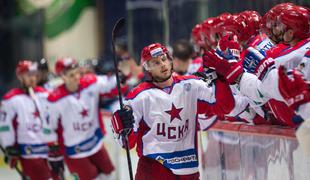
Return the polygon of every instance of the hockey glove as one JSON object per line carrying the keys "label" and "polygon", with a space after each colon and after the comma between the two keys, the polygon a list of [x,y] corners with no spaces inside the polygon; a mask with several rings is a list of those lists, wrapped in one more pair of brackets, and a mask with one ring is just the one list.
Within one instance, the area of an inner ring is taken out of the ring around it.
{"label": "hockey glove", "polygon": [[279,90],[281,94],[285,100],[288,105],[289,106],[295,110],[301,105],[305,103],[310,102],[310,97],[309,84],[308,82],[304,80],[302,74],[296,70],[293,70],[292,73],[291,78],[289,77],[288,76],[283,66],[280,66],[278,73],[279,75]]}
{"label": "hockey glove", "polygon": [[275,68],[275,64],[274,59],[266,57],[266,55],[262,52],[261,52],[256,49],[252,47],[250,47],[246,49],[243,64],[244,69],[248,72],[257,75],[260,80],[264,79],[264,78],[268,72],[274,68]]}
{"label": "hockey glove", "polygon": [[240,59],[240,55],[241,47],[238,42],[237,37],[236,35],[229,34],[224,36],[220,39],[220,40],[218,44],[217,50],[216,51],[218,54],[226,59],[230,60],[233,59],[239,60]]}
{"label": "hockey glove", "polygon": [[20,153],[19,149],[17,147],[13,146],[10,146],[5,149],[5,156],[4,161],[12,168],[16,167],[18,161],[21,154]]}
{"label": "hockey glove", "polygon": [[50,143],[52,144],[48,144],[49,149],[48,156],[48,162],[50,167],[55,174],[57,174],[62,177],[63,175],[64,170],[63,153],[62,154],[59,145],[55,143]]}
{"label": "hockey glove", "polygon": [[207,68],[204,68],[203,72],[199,72],[199,71],[194,73],[193,75],[194,75],[198,77],[209,85],[212,86],[210,85],[214,84],[214,81],[218,78],[216,73],[215,70]]}
{"label": "hockey glove", "polygon": [[113,129],[116,134],[121,134],[125,129],[129,130],[128,132],[133,128],[134,120],[133,112],[131,108],[128,106],[126,106],[126,108],[118,110],[115,112],[114,113],[111,121]]}
{"label": "hockey glove", "polygon": [[228,83],[233,84],[235,83],[238,78],[242,75],[243,71],[243,69],[241,65],[235,60],[229,60],[225,59],[217,54],[214,50],[210,50],[212,51],[205,52],[203,56],[203,62],[204,66],[212,69],[213,67],[217,73],[225,78]]}

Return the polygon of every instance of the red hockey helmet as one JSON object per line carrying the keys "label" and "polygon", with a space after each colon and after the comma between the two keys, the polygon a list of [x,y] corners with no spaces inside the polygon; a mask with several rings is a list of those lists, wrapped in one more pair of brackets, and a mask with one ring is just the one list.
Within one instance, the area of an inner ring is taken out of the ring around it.
{"label": "red hockey helmet", "polygon": [[240,41],[246,41],[250,39],[250,37],[258,34],[260,19],[261,21],[261,16],[258,12],[254,11],[244,11],[235,16],[235,18],[231,20],[233,23],[235,30],[231,29],[233,31],[234,31]]}
{"label": "red hockey helmet", "polygon": [[201,30],[205,45],[207,49],[210,48],[212,48],[212,46],[216,46],[217,44],[216,39],[215,41],[214,35],[212,36],[211,34],[213,26],[213,25],[215,18],[212,17],[207,19],[202,23],[202,30]]}
{"label": "red hockey helmet", "polygon": [[151,44],[143,48],[141,54],[141,64],[147,71],[148,69],[148,67],[146,62],[150,61],[153,58],[155,58],[164,54],[166,54],[169,59],[172,60],[172,59],[167,48],[159,43],[153,43],[155,44]]}
{"label": "red hockey helmet", "polygon": [[239,15],[240,14],[232,14],[234,15],[227,16],[224,20],[223,22],[222,20],[221,26],[220,26],[218,31],[220,31],[220,32],[223,36],[229,34],[233,34],[237,35],[239,31],[240,27],[240,23],[237,20],[237,19]]}
{"label": "red hockey helmet", "polygon": [[310,33],[309,34],[310,20],[310,12],[307,8],[299,6],[294,6],[293,8],[287,9],[281,12],[280,16],[278,18],[278,22],[277,27],[280,31],[284,31],[284,32],[290,29],[292,29],[294,33],[294,38],[297,38],[302,39],[307,37]]}
{"label": "red hockey helmet", "polygon": [[77,63],[76,59],[72,58],[59,58],[61,59],[57,59],[55,66],[55,71],[57,75],[63,74],[65,71],[71,69],[76,68],[78,67],[78,63]]}
{"label": "red hockey helmet", "polygon": [[294,7],[295,5],[292,3],[282,3],[277,5],[272,8],[264,15],[260,25],[260,28],[262,28],[263,32],[267,34],[272,33],[272,28],[276,26],[277,17],[279,16],[281,12],[287,9],[290,9]]}
{"label": "red hockey helmet", "polygon": [[260,31],[265,34],[271,39],[277,43],[280,43],[282,40],[281,33],[278,31],[274,31],[275,26],[276,28],[277,22],[277,18],[280,14],[284,10],[293,8],[295,5],[291,3],[282,3],[280,4],[279,4],[270,9],[263,17],[260,24]]}
{"label": "red hockey helmet", "polygon": [[191,36],[194,44],[198,46],[199,47],[204,47],[204,42],[202,36],[202,26],[201,24],[197,24],[192,30],[192,32]]}
{"label": "red hockey helmet", "polygon": [[232,18],[233,15],[229,13],[226,12],[221,14],[215,18],[212,24],[213,28],[211,30],[211,36],[213,36],[213,37],[216,41],[217,42],[218,42],[220,38],[224,35],[225,35],[223,31],[226,23],[228,21]]}
{"label": "red hockey helmet", "polygon": [[38,69],[37,63],[35,63],[29,60],[24,60],[20,61],[17,65],[16,70],[16,75],[18,76],[25,73],[32,72],[36,72]]}

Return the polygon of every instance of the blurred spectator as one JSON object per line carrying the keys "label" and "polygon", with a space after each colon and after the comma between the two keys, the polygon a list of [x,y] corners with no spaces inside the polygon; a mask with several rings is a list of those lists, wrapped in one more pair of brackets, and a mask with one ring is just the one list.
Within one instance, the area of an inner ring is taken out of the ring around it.
{"label": "blurred spectator", "polygon": [[38,62],[38,85],[44,87],[46,90],[51,91],[62,83],[63,83],[62,79],[60,78],[55,77],[55,75],[50,71],[49,66],[49,62],[47,59],[43,58]]}
{"label": "blurred spectator", "polygon": [[198,58],[193,59],[195,53],[194,50],[193,46],[189,41],[182,39],[180,39],[173,44],[173,68],[175,72],[181,75],[192,74],[198,71],[198,70],[202,65],[202,60],[200,57]]}
{"label": "blurred spectator", "polygon": [[48,77],[49,73],[48,62],[46,59],[42,58],[39,62],[38,65],[39,73],[38,77],[39,75],[38,84],[40,86],[45,86],[43,85],[47,83],[49,78]]}
{"label": "blurred spectator", "polygon": [[139,82],[143,75],[142,67],[138,65],[136,61],[132,58],[128,51],[127,44],[127,42],[125,38],[121,38],[116,40],[115,45],[116,56],[120,59],[118,66],[119,69],[123,76],[124,76],[128,79],[127,84],[133,86]]}
{"label": "blurred spectator", "polygon": [[82,74],[82,75],[90,73],[94,73],[97,74],[96,71],[97,66],[99,65],[98,60],[99,59],[87,59],[85,60],[80,62],[80,70]]}

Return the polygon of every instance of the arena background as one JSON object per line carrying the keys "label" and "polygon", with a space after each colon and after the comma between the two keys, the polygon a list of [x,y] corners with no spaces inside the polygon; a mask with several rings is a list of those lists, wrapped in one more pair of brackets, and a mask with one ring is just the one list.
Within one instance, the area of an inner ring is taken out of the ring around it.
{"label": "arena background", "polygon": [[[18,61],[22,59],[30,59],[36,62],[43,57],[49,60],[51,71],[56,58],[68,56],[74,57],[82,61],[86,59],[98,59],[100,63],[100,72],[105,72],[112,69],[111,39],[111,32],[114,22],[120,17],[125,17],[127,22],[125,29],[121,34],[127,41],[129,51],[139,63],[139,54],[143,46],[152,42],[162,42],[168,46],[180,38],[189,39],[191,30],[194,25],[209,17],[216,16],[223,12],[235,13],[245,10],[255,10],[263,14],[276,4],[283,2],[292,2],[299,5],[310,7],[310,0],[294,0],[290,1],[274,0],[132,0],[0,0],[0,96],[17,84],[14,70]],[[257,127],[250,129],[244,125],[217,125],[209,134],[203,133],[202,140],[204,149],[202,155],[205,166],[201,167],[202,179],[290,179],[308,179],[310,175],[310,159],[302,155],[293,133],[290,129],[285,129],[277,127]],[[120,167],[115,175],[115,179],[128,179],[125,154],[114,142],[109,129],[109,113],[106,113],[105,123],[107,123],[108,135],[105,141],[116,165]],[[0,166],[0,179],[19,179],[18,175],[4,164],[1,155]],[[210,152],[206,151],[207,141],[214,143],[216,148]],[[132,151],[134,170],[137,160],[134,150]]]}

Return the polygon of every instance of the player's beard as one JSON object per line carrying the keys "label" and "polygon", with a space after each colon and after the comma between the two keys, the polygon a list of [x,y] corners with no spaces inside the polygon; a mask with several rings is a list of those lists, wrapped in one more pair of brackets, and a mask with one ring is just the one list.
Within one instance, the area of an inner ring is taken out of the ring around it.
{"label": "player's beard", "polygon": [[170,75],[168,75],[165,77],[152,76],[152,81],[155,82],[159,83],[164,82],[171,78],[172,74],[172,70],[173,72],[172,67],[169,74]]}

